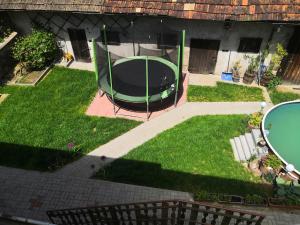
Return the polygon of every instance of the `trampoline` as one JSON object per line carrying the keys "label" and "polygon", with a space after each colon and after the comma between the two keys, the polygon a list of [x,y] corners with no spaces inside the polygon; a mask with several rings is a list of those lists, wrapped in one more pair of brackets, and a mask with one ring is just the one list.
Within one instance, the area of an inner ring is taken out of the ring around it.
{"label": "trampoline", "polygon": [[300,101],[292,101],[279,104],[270,109],[265,115],[262,122],[262,129],[264,138],[271,149],[273,153],[277,155],[285,165],[292,164],[295,168],[294,172],[300,175],[300,137],[299,133],[300,129]]}
{"label": "trampoline", "polygon": [[[97,40],[93,39],[93,57],[94,61],[96,78],[100,90],[107,95],[114,105],[120,102],[127,104],[131,106],[135,104],[135,106],[143,104],[146,106],[147,114],[148,115],[150,103],[162,103],[173,95],[174,99],[174,104],[176,107],[183,57],[183,51],[185,36],[185,31],[174,31],[165,27],[160,19],[158,26],[148,27],[148,32],[146,27],[134,26],[133,22],[128,30],[120,32],[120,43],[110,43],[110,40],[115,39],[116,31],[108,31],[105,26],[101,31],[101,37]],[[141,27],[142,31],[138,32],[136,27]]]}
{"label": "trampoline", "polygon": [[[151,103],[168,97],[175,92],[175,89],[177,77],[177,68],[175,65],[168,61],[158,57],[141,57],[138,56],[134,57],[130,57],[118,60],[112,66],[112,75],[113,73],[112,81],[107,73],[103,74],[100,81],[103,92],[104,90],[111,98],[111,87],[112,91],[114,99],[134,103],[146,103],[148,98],[150,104]],[[146,74],[146,67],[148,67],[148,81]],[[148,90],[146,89],[148,84]],[[147,92],[149,97],[147,98]]]}

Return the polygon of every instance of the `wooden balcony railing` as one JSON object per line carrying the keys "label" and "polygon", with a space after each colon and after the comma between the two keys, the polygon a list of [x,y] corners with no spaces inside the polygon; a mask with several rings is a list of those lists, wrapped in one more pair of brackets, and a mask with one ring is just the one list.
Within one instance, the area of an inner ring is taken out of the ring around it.
{"label": "wooden balcony railing", "polygon": [[196,202],[189,202],[177,200],[172,200],[170,201],[164,201],[148,202],[125,204],[111,205],[95,207],[81,208],[68,209],[48,211],[47,213],[51,222],[58,225],[139,225],[143,224],[148,225],[220,225],[239,225],[243,224],[248,225],[260,225],[265,217],[259,214],[237,210],[227,209],[221,207],[217,207]]}

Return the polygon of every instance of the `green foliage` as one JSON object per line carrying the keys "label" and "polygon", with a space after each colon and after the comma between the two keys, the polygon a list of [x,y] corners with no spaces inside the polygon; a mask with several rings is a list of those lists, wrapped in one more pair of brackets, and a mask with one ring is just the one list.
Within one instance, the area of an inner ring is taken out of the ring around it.
{"label": "green foliage", "polygon": [[277,171],[279,168],[280,170],[280,168],[282,164],[281,160],[274,154],[269,154],[265,162],[265,165],[272,168]]}
{"label": "green foliage", "polygon": [[280,66],[281,62],[284,57],[288,55],[287,51],[286,50],[281,43],[277,43],[276,47],[276,51],[272,56],[271,61],[269,66],[271,69],[272,70],[278,70],[278,69]]}
{"label": "green foliage", "polygon": [[259,127],[263,117],[263,114],[260,112],[256,112],[252,114],[249,116],[248,125],[251,127],[259,128],[257,127]]}
{"label": "green foliage", "polygon": [[0,93],[8,93],[11,95],[1,104],[0,111],[0,165],[36,170],[54,170],[72,161],[125,132],[139,124],[139,122],[122,119],[113,119],[101,117],[94,117],[85,115],[86,109],[97,92],[97,85],[94,78],[94,73],[86,71],[54,67],[47,77],[35,87],[16,87],[8,86],[0,87]]}
{"label": "green foliage", "polygon": [[242,67],[240,63],[240,59],[238,62],[237,60],[234,64],[232,68],[232,73],[233,71],[234,76],[239,76],[241,68]]}
{"label": "green foliage", "polygon": [[12,49],[13,56],[16,60],[25,64],[29,69],[34,70],[38,70],[43,69],[54,61],[57,57],[59,53],[59,49],[57,44],[53,33],[42,30],[33,29],[32,33],[30,35],[19,38],[15,43]]}
{"label": "green foliage", "polygon": [[265,205],[266,203],[266,198],[262,196],[255,194],[247,194],[244,199],[245,203],[248,204],[261,205]]}
{"label": "green foliage", "polygon": [[259,65],[259,56],[253,57],[255,56],[250,56],[246,55],[244,56],[247,60],[248,58],[249,64],[247,69],[247,73],[248,72],[251,74],[256,73],[258,71]]}
{"label": "green foliage", "polygon": [[267,86],[268,89],[273,90],[279,85],[282,83],[282,79],[280,77],[276,76],[274,76],[270,81]]}
{"label": "green foliage", "polygon": [[291,101],[295,100],[300,99],[300,95],[295,93],[285,92],[280,92],[275,89],[274,90],[270,90],[270,96],[273,103],[274,104],[278,104],[282,102]]}
{"label": "green foliage", "polygon": [[12,29],[10,25],[9,21],[8,21],[4,18],[0,17],[0,43],[4,41],[4,38],[8,37],[12,32]]}
{"label": "green foliage", "polygon": [[263,101],[264,99],[262,94],[262,90],[260,88],[256,88],[239,85],[225,83],[223,82],[217,82],[217,87],[201,86],[189,85],[188,90],[188,101],[195,102],[199,101],[200,102],[221,102],[242,101]]}

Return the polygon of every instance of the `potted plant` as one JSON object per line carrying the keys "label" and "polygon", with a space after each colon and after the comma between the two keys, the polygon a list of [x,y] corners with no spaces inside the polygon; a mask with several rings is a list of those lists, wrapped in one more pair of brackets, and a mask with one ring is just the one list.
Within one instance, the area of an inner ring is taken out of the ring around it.
{"label": "potted plant", "polygon": [[233,78],[233,82],[239,82],[240,80],[240,71],[241,67],[240,60],[236,62],[235,62],[232,68],[233,77],[231,78]]}
{"label": "potted plant", "polygon": [[249,64],[247,69],[244,75],[243,79],[243,83],[247,84],[251,84],[257,76],[257,74],[259,63],[259,59],[258,57],[254,57],[244,56],[249,60]]}

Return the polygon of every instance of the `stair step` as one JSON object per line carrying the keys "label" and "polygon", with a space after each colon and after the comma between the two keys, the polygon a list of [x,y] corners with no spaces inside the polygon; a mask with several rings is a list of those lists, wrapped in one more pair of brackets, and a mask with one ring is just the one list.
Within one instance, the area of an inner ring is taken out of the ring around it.
{"label": "stair step", "polygon": [[256,145],[257,143],[261,138],[262,136],[261,137],[261,133],[260,129],[252,129],[251,132],[252,135],[255,143]]}
{"label": "stair step", "polygon": [[239,137],[235,137],[234,140],[234,141],[236,148],[237,152],[239,156],[240,161],[247,161],[246,157],[245,156],[241,142]]}
{"label": "stair step", "polygon": [[245,136],[246,140],[250,150],[251,155],[257,155],[256,146],[255,142],[254,141],[253,137],[251,133],[246,133]]}
{"label": "stair step", "polygon": [[240,135],[242,136],[239,136],[241,143],[244,153],[246,160],[249,160],[251,158],[251,154],[250,149],[247,143],[246,139],[244,135]]}
{"label": "stair step", "polygon": [[236,161],[240,161],[240,160],[237,150],[234,140],[235,139],[230,139],[230,143],[233,151],[234,157]]}

